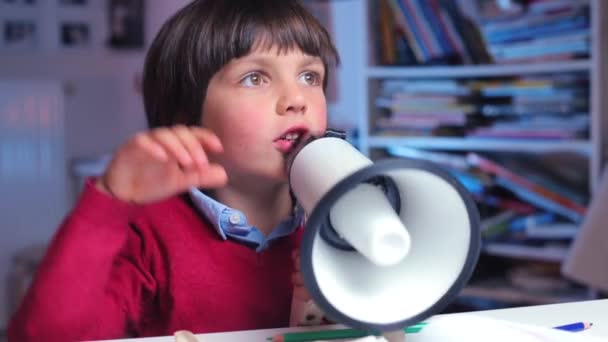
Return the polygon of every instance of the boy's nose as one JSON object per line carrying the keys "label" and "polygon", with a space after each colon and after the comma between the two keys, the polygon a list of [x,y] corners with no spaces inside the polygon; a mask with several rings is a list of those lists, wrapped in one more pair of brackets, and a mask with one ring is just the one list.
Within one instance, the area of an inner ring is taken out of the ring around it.
{"label": "boy's nose", "polygon": [[280,115],[293,114],[305,114],[307,107],[305,98],[301,91],[296,87],[289,88],[284,88],[280,98],[277,103],[277,111]]}

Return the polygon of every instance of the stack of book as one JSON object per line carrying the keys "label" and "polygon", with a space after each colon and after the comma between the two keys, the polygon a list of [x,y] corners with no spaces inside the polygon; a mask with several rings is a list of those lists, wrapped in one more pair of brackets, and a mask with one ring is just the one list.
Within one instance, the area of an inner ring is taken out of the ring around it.
{"label": "stack of book", "polygon": [[573,0],[539,1],[526,1],[526,6],[519,6],[519,11],[502,15],[481,10],[479,24],[488,50],[495,64],[504,64],[540,62],[562,60],[569,60],[589,57],[590,45],[590,28],[588,0]]}
{"label": "stack of book", "polygon": [[556,75],[519,77],[507,80],[501,80],[481,81],[469,83],[479,95],[479,114],[488,119],[482,127],[473,127],[468,132],[467,136],[482,137],[540,139],[583,139],[588,137],[589,127],[589,90],[588,77],[586,73],[573,73]]}
{"label": "stack of book", "polygon": [[588,187],[585,166],[577,155],[564,153],[547,154],[497,153],[479,153],[475,152],[457,153],[418,150],[405,147],[393,147],[388,149],[388,153],[393,156],[428,160],[443,166],[453,174],[474,197],[482,214],[481,229],[485,251],[492,253],[550,261],[560,261],[564,256],[571,241],[576,235],[579,226],[586,212],[589,199]]}
{"label": "stack of book", "polygon": [[379,0],[376,17],[380,46],[380,61],[386,65],[422,65],[445,64],[475,64],[490,63],[491,59],[483,42],[482,36],[476,24],[468,16],[464,15],[454,1],[432,0]]}
{"label": "stack of book", "polygon": [[588,75],[584,73],[570,73],[570,74],[526,76],[476,80],[381,80],[380,94],[375,100],[378,115],[373,127],[375,135],[458,136],[521,139],[586,139],[589,134],[589,86]]}
{"label": "stack of book", "polygon": [[387,80],[382,82],[381,95],[376,99],[375,103],[381,114],[375,122],[375,129],[376,133],[388,135],[392,134],[399,135],[439,135],[439,130],[447,130],[446,135],[463,135],[465,127],[470,125],[471,118],[476,112],[476,106],[470,101],[472,93],[471,89],[466,84],[462,84],[454,80]]}
{"label": "stack of book", "polygon": [[457,0],[379,0],[378,5],[372,8],[376,13],[375,26],[378,38],[378,60],[384,65],[484,64],[495,63],[499,64],[522,63],[588,58],[590,49],[589,10],[588,0],[558,0],[554,1],[528,0],[517,1],[509,11],[497,10],[496,1],[478,1],[479,6],[473,13],[463,11]]}

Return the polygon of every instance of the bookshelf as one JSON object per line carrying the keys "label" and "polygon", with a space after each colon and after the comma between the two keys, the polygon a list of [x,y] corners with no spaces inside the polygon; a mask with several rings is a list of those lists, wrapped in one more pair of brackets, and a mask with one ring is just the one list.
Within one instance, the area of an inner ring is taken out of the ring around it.
{"label": "bookshelf", "polygon": [[[602,0],[588,0],[589,12],[589,54],[581,58],[499,64],[473,64],[408,66],[383,65],[377,49],[381,45],[377,20],[379,1],[362,1],[352,1],[351,16],[366,24],[354,27],[350,30],[348,39],[357,41],[350,53],[360,55],[354,59],[358,64],[358,74],[361,78],[357,81],[355,112],[356,116],[357,144],[361,151],[373,158],[391,156],[387,151],[392,147],[401,146],[423,151],[447,153],[530,153],[534,154],[553,153],[571,153],[586,159],[586,190],[591,197],[597,187],[608,149],[608,121],[606,116],[608,111],[608,100],[605,96],[608,82],[608,23],[601,19],[608,15],[608,3]],[[582,75],[587,78],[588,92],[584,96],[588,103],[588,125],[586,134],[565,139],[511,138],[494,138],[459,135],[454,136],[410,135],[392,131],[386,134],[376,129],[380,111],[376,102],[383,92],[383,82],[395,80],[454,80],[458,82],[503,79],[514,77],[542,77],[548,75],[565,75],[570,74]],[[560,264],[567,255],[567,248],[560,247],[543,249],[534,247],[506,248],[499,243],[485,244],[483,257],[507,259],[515,264],[536,263]],[[518,299],[513,302],[533,304],[538,302],[538,296],[508,288],[490,289],[473,285],[464,291],[463,295],[504,301],[506,297]],[[575,300],[577,296],[570,293],[564,296],[547,294],[541,301],[545,303]],[[470,14],[475,1],[461,0],[446,0],[461,5]]]}
{"label": "bookshelf", "polygon": [[396,67],[370,66],[367,70],[367,78],[404,78],[413,77],[436,78],[445,78],[499,76],[506,76],[516,74],[522,75],[527,74],[578,71],[587,71],[591,68],[591,64],[590,60],[579,60],[575,61],[514,65],[483,65],[461,66],[444,66],[422,67]]}
{"label": "bookshelf", "polygon": [[464,151],[468,150],[491,151],[531,151],[535,152],[552,151],[575,151],[585,153],[590,153],[592,146],[590,142],[586,140],[574,140],[565,142],[561,141],[539,141],[520,139],[511,141],[507,140],[494,140],[470,138],[418,137],[392,137],[368,136],[367,143],[369,149],[378,148],[383,148],[395,145],[406,145],[411,147],[433,149]]}

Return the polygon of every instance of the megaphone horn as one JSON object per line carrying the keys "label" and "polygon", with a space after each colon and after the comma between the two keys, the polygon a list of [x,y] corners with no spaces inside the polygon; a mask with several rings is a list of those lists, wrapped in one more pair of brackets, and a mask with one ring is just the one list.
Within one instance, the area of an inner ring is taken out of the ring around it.
{"label": "megaphone horn", "polygon": [[305,286],[320,309],[333,320],[355,328],[379,332],[393,331],[421,321],[439,312],[452,301],[466,284],[476,265],[480,248],[479,214],[471,196],[455,178],[437,165],[426,161],[406,158],[386,159],[374,163],[333,131],[325,136],[304,141],[288,160],[288,173],[291,190],[308,217],[300,250],[301,270]]}

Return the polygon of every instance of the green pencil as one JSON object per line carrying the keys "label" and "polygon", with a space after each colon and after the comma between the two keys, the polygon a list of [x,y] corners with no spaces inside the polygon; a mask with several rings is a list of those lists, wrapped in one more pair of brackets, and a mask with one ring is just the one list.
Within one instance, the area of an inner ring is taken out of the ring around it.
{"label": "green pencil", "polygon": [[[287,333],[267,338],[268,341],[277,342],[306,342],[320,340],[330,340],[365,337],[371,335],[369,332],[361,330],[351,329],[338,329],[334,330],[310,331]],[[429,323],[422,322],[404,329],[405,333],[416,333],[418,332]]]}

